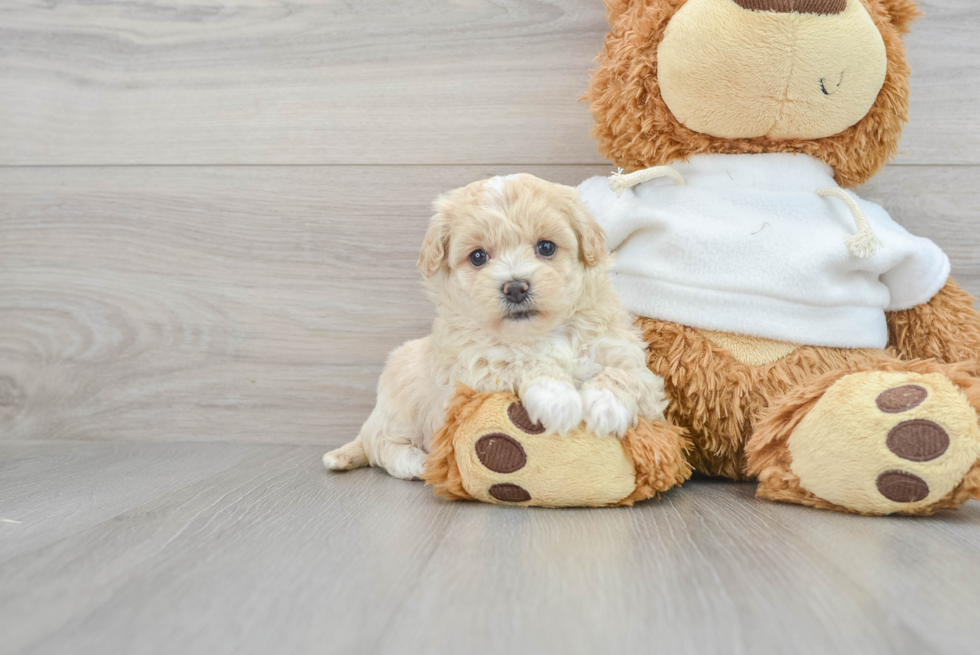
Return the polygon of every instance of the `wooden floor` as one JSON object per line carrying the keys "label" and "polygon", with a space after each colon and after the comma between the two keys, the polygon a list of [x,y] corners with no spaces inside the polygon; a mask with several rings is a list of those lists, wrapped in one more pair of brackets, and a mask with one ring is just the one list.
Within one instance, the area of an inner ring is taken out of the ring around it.
{"label": "wooden floor", "polygon": [[245,654],[292,653],[971,653],[980,635],[979,503],[940,517],[867,519],[754,501],[751,485],[698,479],[663,499],[629,509],[547,510],[436,502],[421,484],[395,480],[374,469],[325,476],[316,446],[206,443],[60,442],[0,442],[0,651],[7,653]]}
{"label": "wooden floor", "polygon": [[[388,350],[426,332],[431,315],[414,265],[433,197],[488,175],[525,171],[568,184],[612,170],[589,139],[590,115],[580,98],[606,29],[602,0],[207,0],[0,2],[0,654],[261,653],[969,653],[980,641],[980,502],[930,519],[865,519],[755,501],[752,487],[703,479],[633,509],[549,511],[439,503],[420,485],[393,480],[374,470],[327,476],[319,455],[351,437],[373,404],[375,381]],[[887,207],[900,223],[946,248],[960,283],[980,296],[980,4],[973,0],[924,0],[925,17],[906,40],[913,74],[911,116],[898,159],[858,193]]]}

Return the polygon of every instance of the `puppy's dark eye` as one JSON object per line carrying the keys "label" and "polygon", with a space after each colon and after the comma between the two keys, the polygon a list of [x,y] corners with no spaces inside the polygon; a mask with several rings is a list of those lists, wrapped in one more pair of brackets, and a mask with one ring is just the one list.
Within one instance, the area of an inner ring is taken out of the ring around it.
{"label": "puppy's dark eye", "polygon": [[542,240],[536,244],[536,251],[540,256],[548,258],[554,255],[556,251],[556,246],[552,241]]}
{"label": "puppy's dark eye", "polygon": [[478,249],[469,254],[469,260],[471,264],[475,267],[481,267],[490,259],[486,251],[482,249]]}

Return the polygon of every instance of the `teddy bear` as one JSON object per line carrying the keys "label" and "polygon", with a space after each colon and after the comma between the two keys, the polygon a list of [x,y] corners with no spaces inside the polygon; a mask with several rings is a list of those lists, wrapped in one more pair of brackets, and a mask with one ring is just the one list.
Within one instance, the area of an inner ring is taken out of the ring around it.
{"label": "teddy bear", "polygon": [[[648,366],[665,380],[668,425],[683,430],[685,460],[698,473],[754,482],[760,498],[864,515],[924,515],[957,507],[980,492],[980,318],[972,297],[951,278],[949,259],[931,240],[909,234],[880,207],[846,190],[867,183],[895,154],[908,111],[910,73],[901,39],[919,13],[912,0],[605,0],[609,30],[588,90],[599,151],[621,169],[609,178],[592,178],[579,185],[581,196],[605,230],[608,247],[617,254],[612,280],[648,343]],[[494,480],[480,466],[456,469],[446,463],[473,460],[474,437],[494,415],[486,399],[462,395],[451,412],[466,419],[448,422],[425,478],[447,497],[451,479],[481,489]],[[541,449],[537,467],[551,472],[543,498],[555,498],[554,489],[582,482],[582,475],[561,475],[568,465]],[[653,496],[686,479],[685,471],[672,466]],[[584,460],[598,437],[582,435]],[[516,495],[509,500],[482,497],[489,502],[534,503]],[[531,451],[537,447],[532,435],[519,435]]]}
{"label": "teddy bear", "polygon": [[926,514],[960,505],[980,490],[980,432],[976,410],[980,405],[980,317],[971,298],[950,276],[949,259],[931,241],[910,235],[879,207],[844,189],[865,184],[895,155],[908,110],[910,72],[901,39],[919,13],[912,0],[607,0],[608,35],[588,92],[600,151],[628,173],[584,182],[580,189],[617,252],[616,287],[644,330],[650,368],[665,379],[670,403],[666,418],[689,431],[693,468],[707,474],[757,482],[757,497],[861,514]]}

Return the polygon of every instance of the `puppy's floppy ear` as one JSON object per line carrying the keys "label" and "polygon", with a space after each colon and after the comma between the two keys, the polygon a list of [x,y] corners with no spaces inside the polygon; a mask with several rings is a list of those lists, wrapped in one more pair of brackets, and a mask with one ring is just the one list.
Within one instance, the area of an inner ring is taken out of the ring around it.
{"label": "puppy's floppy ear", "polygon": [[900,34],[908,34],[911,30],[911,24],[920,18],[922,14],[918,7],[918,3],[913,0],[880,0],[882,6],[885,10],[892,24]]}
{"label": "puppy's floppy ear", "polygon": [[424,239],[417,264],[418,268],[426,278],[430,278],[438,272],[448,255],[450,229],[449,224],[451,217],[452,208],[449,196],[444,195],[438,198],[433,204],[435,213],[430,220],[430,224]]}
{"label": "puppy's floppy ear", "polygon": [[608,256],[606,248],[606,236],[604,231],[594,218],[580,197],[578,189],[571,187],[565,187],[566,202],[565,211],[568,216],[570,224],[578,239],[579,245],[579,257],[586,267],[591,267],[605,261]]}

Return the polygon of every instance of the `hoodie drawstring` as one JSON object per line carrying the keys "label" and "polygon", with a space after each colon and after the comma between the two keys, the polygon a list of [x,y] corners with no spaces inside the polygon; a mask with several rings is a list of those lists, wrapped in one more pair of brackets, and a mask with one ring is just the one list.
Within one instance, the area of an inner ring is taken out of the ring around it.
{"label": "hoodie drawstring", "polygon": [[816,190],[816,194],[821,197],[834,197],[843,201],[851,213],[858,229],[857,233],[847,239],[848,248],[853,255],[862,258],[872,257],[881,245],[881,241],[875,235],[867,218],[854,198],[843,189],[839,187],[825,187]]}
{"label": "hoodie drawstring", "polygon": [[655,179],[665,177],[673,178],[675,186],[684,186],[686,182],[679,172],[670,166],[657,166],[638,171],[628,174],[624,174],[622,167],[609,178],[609,186],[619,197],[627,189],[639,184]]}

